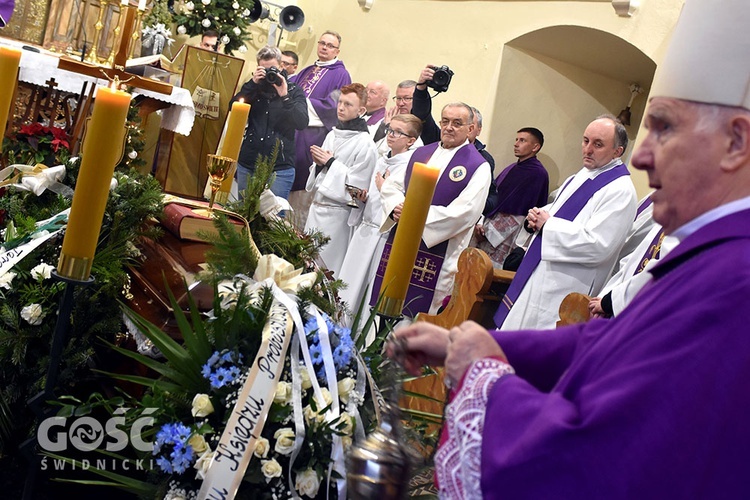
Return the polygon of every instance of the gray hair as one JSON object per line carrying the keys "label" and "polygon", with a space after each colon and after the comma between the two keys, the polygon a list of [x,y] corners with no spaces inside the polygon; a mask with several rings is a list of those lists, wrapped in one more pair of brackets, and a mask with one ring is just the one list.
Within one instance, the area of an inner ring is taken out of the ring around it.
{"label": "gray hair", "polygon": [[471,107],[472,110],[477,120],[477,125],[479,129],[481,129],[483,124],[483,120],[481,112],[476,108],[475,107]]}
{"label": "gray hair", "polygon": [[627,148],[629,140],[625,126],[621,123],[617,117],[612,114],[602,114],[596,118],[596,120],[605,119],[611,121],[615,126],[615,137],[614,135],[615,142],[614,144],[615,148],[622,147],[624,153]]}
{"label": "gray hair", "polygon": [[397,85],[397,88],[412,88],[416,87],[417,83],[416,81],[412,80],[404,80]]}
{"label": "gray hair", "polygon": [[263,46],[258,52],[256,56],[256,60],[257,62],[270,60],[274,59],[280,63],[282,54],[279,48],[270,46]]}
{"label": "gray hair", "polygon": [[325,30],[321,35],[321,37],[325,35],[331,35],[337,38],[340,47],[342,40],[341,36],[338,32],[330,30]]}
{"label": "gray hair", "polygon": [[707,132],[721,127],[721,122],[726,120],[736,113],[743,113],[750,116],[750,110],[737,106],[731,106],[708,103],[693,102],[689,102],[698,115],[698,118],[695,130],[699,132]]}
{"label": "gray hair", "polygon": [[474,113],[472,107],[462,102],[452,102],[454,103],[449,103],[444,106],[442,110],[449,108],[456,107],[464,108],[468,113],[469,124],[473,123],[474,117]]}

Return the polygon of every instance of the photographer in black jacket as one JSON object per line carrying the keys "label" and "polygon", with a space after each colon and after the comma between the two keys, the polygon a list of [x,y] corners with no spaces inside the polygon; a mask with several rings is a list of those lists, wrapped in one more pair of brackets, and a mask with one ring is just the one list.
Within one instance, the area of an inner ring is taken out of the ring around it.
{"label": "photographer in black jacket", "polygon": [[281,52],[277,47],[263,46],[256,55],[258,66],[250,80],[243,85],[239,93],[233,97],[232,102],[242,99],[251,106],[248,122],[238,160],[237,177],[238,187],[241,193],[246,188],[248,176],[252,175],[259,155],[270,157],[277,142],[279,142],[279,148],[274,167],[275,179],[270,189],[277,196],[287,198],[294,182],[295,170],[295,130],[303,130],[308,124],[307,104],[303,91],[294,84],[286,82],[286,72],[280,69]]}

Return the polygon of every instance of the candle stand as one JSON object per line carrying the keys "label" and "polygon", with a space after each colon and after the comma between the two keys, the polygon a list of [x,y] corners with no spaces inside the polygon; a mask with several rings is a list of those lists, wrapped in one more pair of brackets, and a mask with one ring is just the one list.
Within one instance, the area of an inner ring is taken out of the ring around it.
{"label": "candle stand", "polygon": [[[74,302],[74,294],[77,286],[90,286],[94,281],[93,277],[83,280],[69,278],[61,275],[54,269],[51,274],[54,279],[65,283],[65,288],[58,307],[58,316],[53,335],[48,368],[44,388],[41,392],[29,399],[27,403],[36,416],[37,423],[40,423],[52,413],[45,407],[45,402],[54,397],[54,391],[58,378],[61,358],[68,336]],[[30,464],[24,488],[23,499],[30,500],[34,499],[34,492],[40,461],[37,446],[37,437],[33,436],[22,443],[20,449]]]}

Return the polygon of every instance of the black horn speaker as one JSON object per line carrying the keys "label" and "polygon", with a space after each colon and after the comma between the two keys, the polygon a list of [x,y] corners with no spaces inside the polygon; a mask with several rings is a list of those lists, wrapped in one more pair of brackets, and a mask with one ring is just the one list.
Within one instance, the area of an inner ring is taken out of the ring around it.
{"label": "black horn speaker", "polygon": [[251,23],[259,20],[265,19],[269,17],[269,9],[267,5],[259,1],[255,1],[248,17]]}
{"label": "black horn speaker", "polygon": [[304,13],[300,7],[289,5],[282,9],[279,15],[279,25],[284,29],[290,32],[298,31],[304,23],[305,18]]}

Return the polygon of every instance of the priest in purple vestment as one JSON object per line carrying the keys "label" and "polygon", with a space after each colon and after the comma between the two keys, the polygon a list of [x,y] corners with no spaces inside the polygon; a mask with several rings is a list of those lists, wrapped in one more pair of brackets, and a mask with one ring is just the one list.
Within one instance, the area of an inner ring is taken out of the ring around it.
{"label": "priest in purple vestment", "polygon": [[13,13],[15,1],[11,0],[0,0],[0,28],[5,27],[6,24],[10,22],[11,17]]}
{"label": "priest in purple vestment", "polygon": [[370,135],[375,139],[375,135],[380,128],[386,113],[386,105],[388,101],[390,91],[387,85],[381,81],[373,81],[366,85],[367,98],[366,107],[366,115],[363,117],[366,121]]}
{"label": "priest in purple vestment", "polygon": [[295,220],[304,227],[311,199],[305,189],[310,166],[314,163],[310,150],[312,145],[320,146],[328,133],[337,123],[337,115],[338,89],[353,82],[342,61],[338,59],[342,37],[334,31],[326,31],[321,36],[317,44],[317,61],[293,76],[289,81],[297,84],[304,92],[308,102],[309,123],[307,128],[296,133],[295,138],[296,155],[295,162],[296,175],[289,200],[296,213]]}
{"label": "priest in purple vestment", "polygon": [[[663,63],[660,64],[644,120],[647,134],[633,158],[633,166],[647,173],[654,206],[654,218],[680,245],[648,271],[653,277],[622,313],[611,320],[596,319],[554,331],[488,331],[469,321],[448,331],[426,323],[418,323],[395,334],[407,343],[401,350],[406,368],[414,374],[422,363],[446,366],[446,382],[452,386],[442,443],[435,457],[437,481],[443,498],[680,499],[750,498],[750,336],[747,327],[747,303],[750,297],[750,10],[744,0],[687,0]],[[403,342],[388,347],[395,357]]]}

